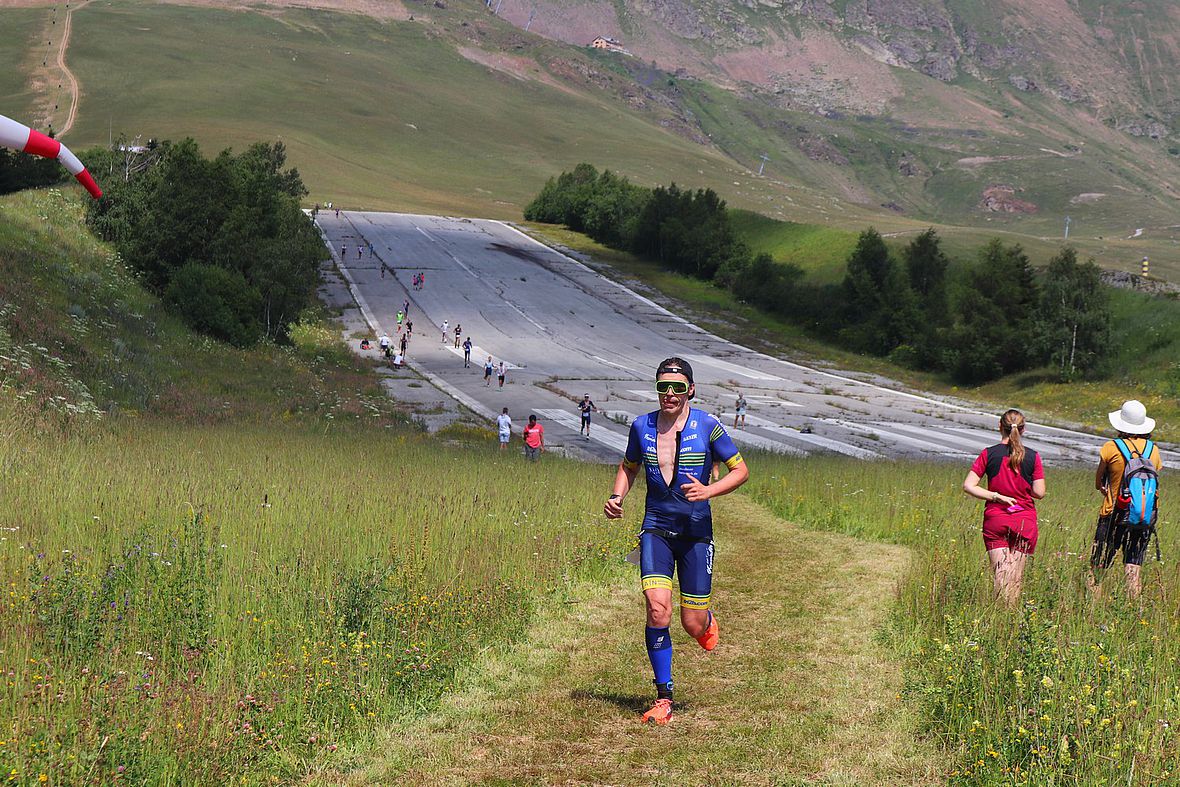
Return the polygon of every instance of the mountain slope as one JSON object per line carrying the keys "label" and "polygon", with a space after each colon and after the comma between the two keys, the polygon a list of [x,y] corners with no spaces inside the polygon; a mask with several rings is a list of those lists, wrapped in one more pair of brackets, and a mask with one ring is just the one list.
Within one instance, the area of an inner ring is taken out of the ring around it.
{"label": "mountain slope", "polygon": [[[1105,267],[1135,269],[1146,254],[1162,273],[1180,269],[1173,184],[1180,181],[1180,140],[1172,139],[1176,12],[1161,2],[1116,6],[1040,3],[892,0],[731,5],[694,0],[615,2],[497,0],[490,10],[481,0],[441,0],[435,4],[273,0],[247,9],[222,1],[189,0],[190,5],[115,2],[78,9],[68,61],[82,83],[81,115],[69,141],[76,148],[115,136],[196,137],[208,148],[281,138],[318,202],[513,218],[549,176],[587,160],[642,182],[714,187],[732,204],[777,218],[856,229],[872,223],[884,232],[909,232],[934,223],[947,239],[1001,235],[1043,247],[1056,243],[1070,217],[1070,239]],[[26,36],[0,41],[0,56],[27,65],[51,26],[48,6],[39,31],[26,10],[11,11]],[[583,44],[599,32],[617,36],[635,55],[590,51]],[[1160,19],[1144,37],[1153,11]]]}

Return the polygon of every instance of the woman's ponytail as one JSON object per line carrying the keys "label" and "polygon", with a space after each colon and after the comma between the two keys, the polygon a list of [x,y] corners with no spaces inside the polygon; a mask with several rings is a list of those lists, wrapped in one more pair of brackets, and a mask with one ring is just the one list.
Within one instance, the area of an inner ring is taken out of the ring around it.
{"label": "woman's ponytail", "polygon": [[1022,442],[1022,434],[1025,423],[1022,413],[1014,409],[1009,409],[1001,418],[1001,433],[1009,439],[1009,463],[1013,471],[1019,475],[1026,452]]}

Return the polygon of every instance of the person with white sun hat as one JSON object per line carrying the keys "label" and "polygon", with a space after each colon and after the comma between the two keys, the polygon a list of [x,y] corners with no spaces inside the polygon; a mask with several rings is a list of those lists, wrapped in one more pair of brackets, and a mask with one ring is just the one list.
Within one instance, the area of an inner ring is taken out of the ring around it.
{"label": "person with white sun hat", "polygon": [[1157,423],[1147,415],[1145,406],[1137,400],[1128,400],[1118,410],[1110,413],[1108,417],[1118,436],[1102,445],[1094,485],[1103,497],[1091,554],[1091,567],[1087,578],[1089,587],[1097,592],[1103,574],[1112,564],[1118,552],[1122,550],[1127,593],[1131,598],[1137,597],[1141,590],[1141,570],[1158,516],[1156,492],[1159,472],[1163,467],[1159,449],[1150,439]]}

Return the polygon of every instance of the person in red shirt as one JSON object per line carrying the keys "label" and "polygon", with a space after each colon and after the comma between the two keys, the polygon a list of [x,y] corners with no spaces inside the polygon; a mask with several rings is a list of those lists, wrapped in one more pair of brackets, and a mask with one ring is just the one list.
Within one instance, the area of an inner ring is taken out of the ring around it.
{"label": "person in red shirt", "polygon": [[[1040,455],[1023,445],[1024,417],[1019,411],[1010,408],[1000,419],[1001,442],[983,450],[975,460],[963,483],[963,492],[985,502],[982,534],[992,571],[995,591],[998,597],[1011,606],[1019,599],[1026,560],[1035,550],[1038,534],[1035,500],[1043,499],[1047,491]],[[987,480],[986,488],[979,484],[985,476]]]}
{"label": "person in red shirt", "polygon": [[531,461],[535,461],[539,459],[539,454],[544,451],[544,427],[538,423],[535,415],[530,415],[527,424],[523,429],[524,450],[526,458]]}

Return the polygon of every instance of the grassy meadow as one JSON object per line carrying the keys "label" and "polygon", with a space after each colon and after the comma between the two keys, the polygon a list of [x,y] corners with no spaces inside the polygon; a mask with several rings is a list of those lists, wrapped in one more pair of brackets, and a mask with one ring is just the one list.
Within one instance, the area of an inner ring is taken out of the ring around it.
{"label": "grassy meadow", "polygon": [[611,569],[634,540],[630,530],[606,526],[595,512],[610,473],[551,458],[536,466],[498,452],[490,441],[458,448],[392,429],[226,426],[183,428],[161,423],[119,423],[62,436],[5,441],[0,450],[0,572],[6,588],[0,607],[0,671],[8,676],[0,693],[0,715],[9,720],[0,734],[0,767],[23,783],[49,773],[53,783],[209,783],[299,778],[315,768],[340,765],[381,724],[431,705],[450,684],[455,669],[482,648],[519,634],[536,600]]}
{"label": "grassy meadow", "polygon": [[897,577],[897,602],[892,622],[883,634],[904,662],[907,701],[917,710],[926,731],[940,742],[952,759],[945,775],[953,784],[1163,784],[1173,782],[1180,767],[1180,742],[1174,730],[1180,719],[1180,620],[1176,605],[1180,592],[1175,515],[1164,502],[1159,529],[1163,563],[1150,559],[1144,567],[1144,593],[1137,603],[1124,596],[1119,562],[1104,579],[1101,597],[1086,591],[1085,576],[1099,501],[1091,471],[1047,468],[1048,498],[1038,506],[1040,539],[1027,571],[1022,607],[1010,611],[995,604],[980,531],[982,507],[959,491],[966,467],[896,462],[871,464],[826,458],[823,462],[751,454],[748,458],[757,471],[742,492],[778,515],[807,527],[911,546],[915,558],[910,572]]}

